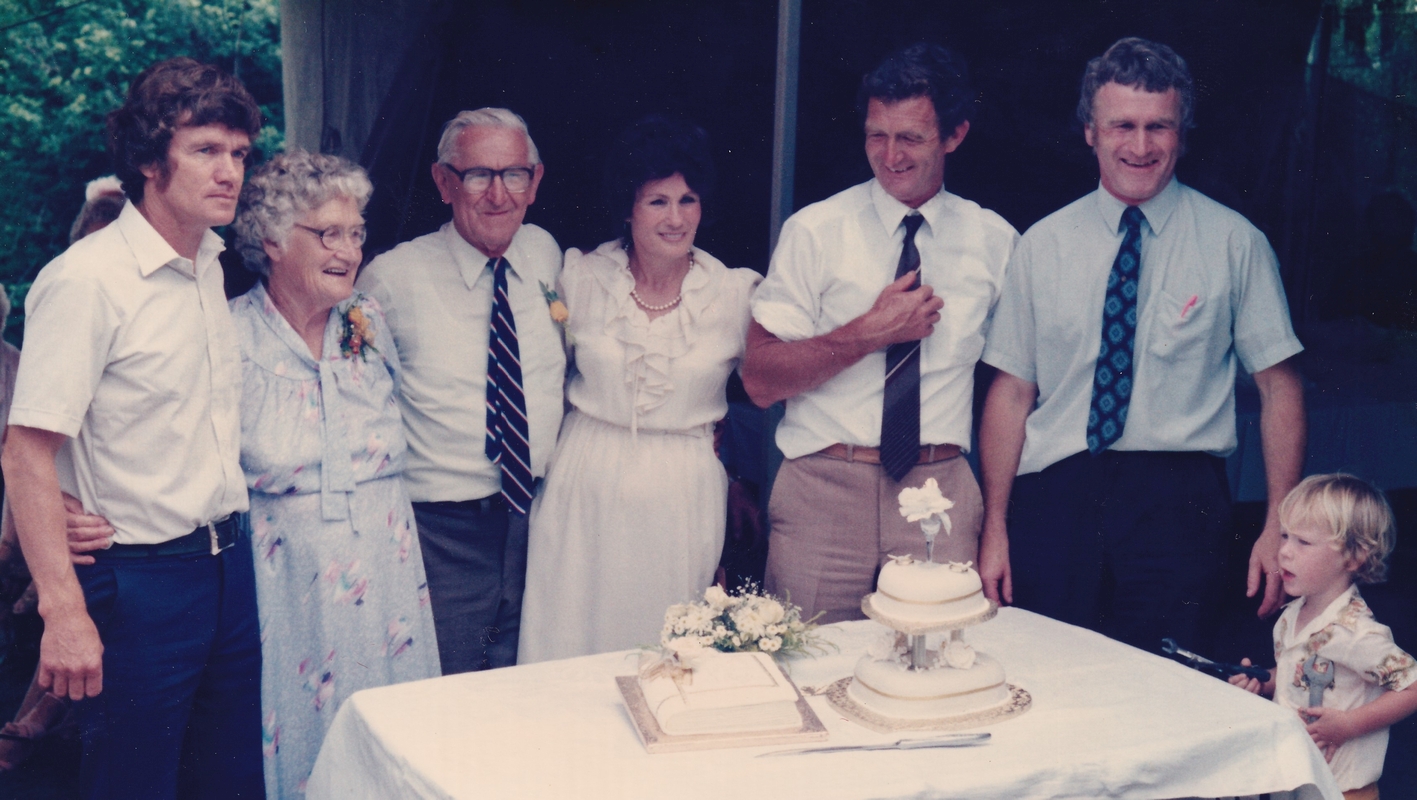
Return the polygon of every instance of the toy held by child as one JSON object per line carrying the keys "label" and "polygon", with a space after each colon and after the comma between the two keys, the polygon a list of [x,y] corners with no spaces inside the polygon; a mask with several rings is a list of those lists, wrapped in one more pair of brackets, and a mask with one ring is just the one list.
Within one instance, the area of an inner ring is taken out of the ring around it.
{"label": "toy held by child", "polygon": [[1283,500],[1280,510],[1282,544],[1278,555],[1284,592],[1297,598],[1286,606],[1274,628],[1275,666],[1266,682],[1236,674],[1230,683],[1267,696],[1300,714],[1312,739],[1324,754],[1345,797],[1377,798],[1376,782],[1382,771],[1390,726],[1417,710],[1417,662],[1393,642],[1390,629],[1376,621],[1355,584],[1380,582],[1386,578],[1386,560],[1395,538],[1392,513],[1382,493],[1362,480],[1342,473],[1307,477]]}

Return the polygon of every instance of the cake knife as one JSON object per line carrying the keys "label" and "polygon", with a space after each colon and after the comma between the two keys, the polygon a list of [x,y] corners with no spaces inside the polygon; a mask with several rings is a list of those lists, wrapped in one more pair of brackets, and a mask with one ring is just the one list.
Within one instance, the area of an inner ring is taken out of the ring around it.
{"label": "cake knife", "polygon": [[889,743],[860,745],[850,745],[806,748],[774,751],[761,754],[757,757],[852,751],[893,750],[907,750],[931,748],[971,746],[988,742],[992,736],[989,732],[968,734],[948,734],[927,738],[908,738]]}

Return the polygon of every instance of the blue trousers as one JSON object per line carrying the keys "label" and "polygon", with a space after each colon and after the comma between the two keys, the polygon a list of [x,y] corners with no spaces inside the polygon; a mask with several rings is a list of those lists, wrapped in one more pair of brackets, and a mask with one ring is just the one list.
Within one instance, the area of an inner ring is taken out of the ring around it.
{"label": "blue trousers", "polygon": [[429,593],[443,675],[515,665],[518,647],[521,606],[525,583],[527,551],[527,516],[510,512],[499,496],[484,499],[458,502],[416,502],[412,504],[429,587]]}
{"label": "blue trousers", "polygon": [[75,567],[104,648],[102,693],[75,704],[83,742],[79,784],[85,798],[264,798],[260,704],[260,642],[250,537],[243,534],[222,554],[139,558],[97,557],[96,564]]}

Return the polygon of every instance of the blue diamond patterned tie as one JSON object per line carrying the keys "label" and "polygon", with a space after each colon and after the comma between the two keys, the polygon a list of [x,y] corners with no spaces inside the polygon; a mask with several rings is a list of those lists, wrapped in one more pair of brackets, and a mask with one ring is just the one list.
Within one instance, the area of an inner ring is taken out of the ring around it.
{"label": "blue diamond patterned tie", "polygon": [[[891,344],[887,350],[880,455],[882,467],[898,483],[920,460],[920,340]],[[921,260],[914,239],[924,217],[914,212],[902,220],[906,231],[895,280],[920,267]],[[918,274],[912,289],[919,286]]]}
{"label": "blue diamond patterned tie", "polygon": [[494,273],[492,320],[489,343],[487,387],[485,393],[487,406],[485,451],[488,459],[501,467],[501,495],[516,513],[526,514],[530,507],[533,485],[530,467],[529,435],[515,322],[507,291],[507,260],[495,257],[487,263]]}
{"label": "blue diamond patterned tie", "polygon": [[1144,216],[1139,207],[1129,206],[1122,216],[1123,239],[1108,279],[1103,311],[1101,345],[1095,369],[1093,391],[1088,420],[1086,441],[1089,451],[1095,455],[1101,453],[1122,436],[1133,386],[1133,354],[1138,315],[1137,301],[1140,270],[1140,226]]}

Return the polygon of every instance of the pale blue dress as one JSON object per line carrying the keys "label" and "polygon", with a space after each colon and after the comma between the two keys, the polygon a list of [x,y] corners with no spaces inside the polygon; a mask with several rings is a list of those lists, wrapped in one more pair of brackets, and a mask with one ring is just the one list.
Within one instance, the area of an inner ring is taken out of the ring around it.
{"label": "pale blue dress", "polygon": [[[356,690],[439,676],[439,661],[423,565],[410,504],[401,476],[405,466],[405,440],[395,397],[400,365],[377,301],[358,293],[332,310],[319,363],[259,285],[230,304],[243,349],[242,445],[241,463],[249,488],[262,647],[262,711],[265,779],[269,798],[301,797],[323,738],[340,704]],[[373,346],[356,355],[341,346],[350,306],[357,306],[368,321]]]}

